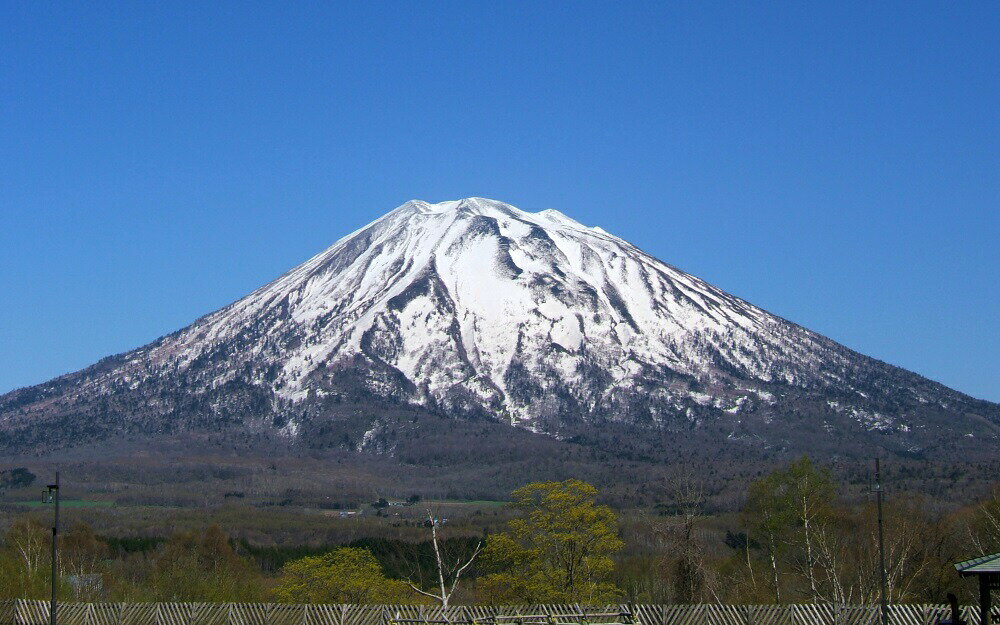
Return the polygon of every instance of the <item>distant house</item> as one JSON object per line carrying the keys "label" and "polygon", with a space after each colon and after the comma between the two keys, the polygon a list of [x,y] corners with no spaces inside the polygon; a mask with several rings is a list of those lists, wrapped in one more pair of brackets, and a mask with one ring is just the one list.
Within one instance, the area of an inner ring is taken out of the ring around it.
{"label": "distant house", "polygon": [[69,575],[65,577],[66,582],[70,585],[76,596],[84,595],[93,596],[103,593],[103,577],[99,574],[84,574],[82,575]]}

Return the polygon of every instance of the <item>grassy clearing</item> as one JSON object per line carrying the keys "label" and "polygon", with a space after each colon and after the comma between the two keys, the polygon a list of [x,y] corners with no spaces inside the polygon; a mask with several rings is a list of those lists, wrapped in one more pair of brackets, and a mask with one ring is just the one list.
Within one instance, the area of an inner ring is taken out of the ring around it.
{"label": "grassy clearing", "polygon": [[436,505],[456,505],[467,506],[490,507],[501,507],[511,502],[506,501],[494,500],[471,500],[449,499],[443,499],[441,500],[427,500],[422,503]]}
{"label": "grassy clearing", "polygon": [[[95,500],[85,500],[67,499],[65,500],[60,500],[60,507],[73,508],[110,507],[117,505],[113,501]],[[44,503],[40,501],[11,501],[10,504],[34,508],[39,507],[52,506],[53,504]]]}

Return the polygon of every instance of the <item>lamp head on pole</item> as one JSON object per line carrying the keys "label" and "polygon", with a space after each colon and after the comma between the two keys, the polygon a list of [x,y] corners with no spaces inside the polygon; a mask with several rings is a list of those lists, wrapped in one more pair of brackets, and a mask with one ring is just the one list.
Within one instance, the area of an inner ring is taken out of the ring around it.
{"label": "lamp head on pole", "polygon": [[875,467],[874,478],[872,483],[871,492],[878,494],[883,491],[881,481],[880,460],[877,456],[875,459]]}

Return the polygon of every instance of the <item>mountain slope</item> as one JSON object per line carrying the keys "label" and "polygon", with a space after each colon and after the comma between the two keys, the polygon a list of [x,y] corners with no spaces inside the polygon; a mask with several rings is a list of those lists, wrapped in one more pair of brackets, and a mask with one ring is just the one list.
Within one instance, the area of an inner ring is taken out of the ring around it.
{"label": "mountain slope", "polygon": [[[444,203],[408,202],[245,298],[151,344],[51,382],[0,396],[0,444],[15,450],[45,445],[45,425],[59,424],[72,444],[121,435],[236,429],[313,443],[320,423],[346,420],[340,406],[374,397],[453,417],[497,419],[530,431],[607,446],[601,435],[613,424],[655,448],[666,437],[704,445],[857,453],[879,448],[914,455],[960,450],[966,453],[990,453],[1000,438],[1000,406],[968,397],[909,372],[872,359],[771,314],[664,263],[598,228],[589,228],[552,209],[531,214],[496,201],[474,198]],[[373,413],[352,436],[328,444],[392,454],[390,427]]]}

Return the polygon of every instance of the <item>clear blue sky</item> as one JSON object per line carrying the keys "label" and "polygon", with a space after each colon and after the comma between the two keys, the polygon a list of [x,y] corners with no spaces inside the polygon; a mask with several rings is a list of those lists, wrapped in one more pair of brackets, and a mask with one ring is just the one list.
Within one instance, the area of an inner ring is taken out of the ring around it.
{"label": "clear blue sky", "polygon": [[334,240],[412,197],[434,201],[477,195],[500,199],[527,209],[557,208],[590,225],[599,225],[668,261],[752,302],[870,355],[908,368],[978,397],[1000,400],[1000,147],[1000,10],[996,3],[847,2],[843,3],[343,3],[45,3],[4,1],[0,5],[0,392],[41,381],[155,339],[247,293],[329,245]]}

